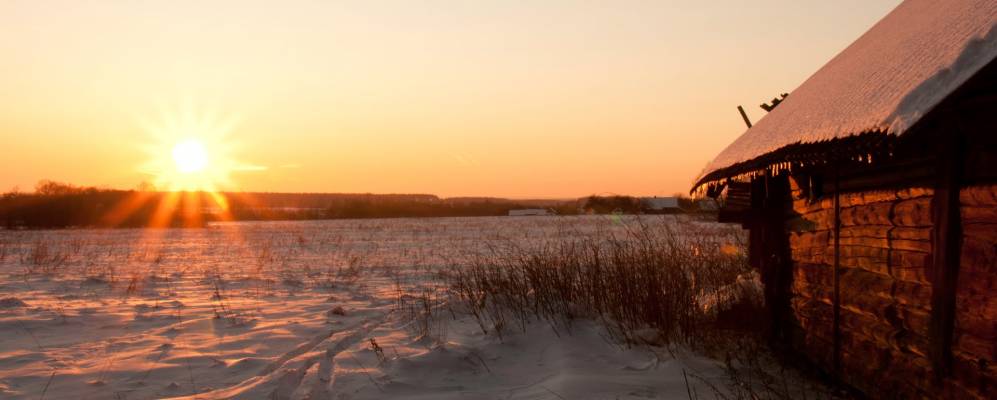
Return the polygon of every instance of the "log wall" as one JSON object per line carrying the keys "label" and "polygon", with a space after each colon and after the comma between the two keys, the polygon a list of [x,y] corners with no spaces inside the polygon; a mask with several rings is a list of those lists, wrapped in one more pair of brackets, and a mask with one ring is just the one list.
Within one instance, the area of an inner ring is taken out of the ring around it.
{"label": "log wall", "polygon": [[978,186],[962,189],[960,195],[964,234],[956,297],[956,319],[952,352],[952,373],[939,379],[934,373],[929,352],[932,294],[929,270],[932,265],[932,188],[919,188],[839,194],[840,233],[838,253],[839,305],[837,350],[835,345],[834,308],[835,250],[834,245],[835,209],[832,194],[815,201],[804,198],[804,193],[791,179],[792,201],[786,220],[791,257],[792,283],[789,289],[791,316],[787,322],[793,345],[812,360],[844,381],[875,398],[992,398],[997,388],[997,295],[997,186]]}
{"label": "log wall", "polygon": [[[868,394],[887,389],[893,393],[908,393],[914,398],[930,389],[911,384],[925,381],[931,372],[927,356],[931,288],[926,273],[931,260],[931,189],[908,189],[897,191],[866,192],[840,195],[839,285],[840,289],[840,378]],[[801,196],[802,191],[794,190],[792,212],[787,218],[793,271],[793,283],[790,290],[795,344],[814,361],[830,370],[834,370],[833,324],[834,236],[835,212],[831,195],[813,203]],[[882,387],[890,376],[908,377],[891,388]]]}
{"label": "log wall", "polygon": [[963,233],[959,274],[957,282],[954,336],[952,354],[952,377],[946,381],[948,391],[955,393],[970,392],[987,399],[997,397],[997,184],[966,187],[960,191],[960,204]]}

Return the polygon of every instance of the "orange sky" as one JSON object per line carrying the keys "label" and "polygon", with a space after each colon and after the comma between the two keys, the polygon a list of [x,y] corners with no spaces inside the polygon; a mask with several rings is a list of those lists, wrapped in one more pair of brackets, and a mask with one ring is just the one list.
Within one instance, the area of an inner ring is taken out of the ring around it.
{"label": "orange sky", "polygon": [[764,114],[756,105],[794,88],[895,6],[900,1],[738,1],[693,2],[663,1],[433,1],[281,2],[279,9],[270,2],[105,2],[3,1],[0,7],[0,144],[0,188],[30,189],[39,178],[126,189],[163,177],[150,175],[150,159],[167,158],[175,141],[207,135],[209,157],[227,159],[225,175],[216,185],[229,190],[266,191],[432,193],[444,196],[575,197],[596,193],[663,195],[686,191],[704,165],[745,129],[734,107],[743,103],[754,121]]}

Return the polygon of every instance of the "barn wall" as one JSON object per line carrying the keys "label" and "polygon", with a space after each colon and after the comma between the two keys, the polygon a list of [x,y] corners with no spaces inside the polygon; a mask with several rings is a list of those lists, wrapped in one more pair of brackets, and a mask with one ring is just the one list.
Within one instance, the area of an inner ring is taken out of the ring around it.
{"label": "barn wall", "polygon": [[788,322],[794,347],[824,369],[837,375],[845,382],[876,398],[916,398],[920,397],[987,398],[997,392],[997,238],[997,186],[978,186],[962,189],[960,198],[964,235],[957,292],[952,374],[940,382],[935,377],[929,355],[932,287],[928,277],[932,262],[932,188],[920,188],[840,194],[840,223],[839,283],[840,367],[835,371],[834,324],[834,239],[835,215],[833,195],[813,202],[803,197],[804,193],[791,179],[792,203],[786,221],[791,255],[792,283],[789,289],[791,316]]}
{"label": "barn wall", "polygon": [[957,283],[953,356],[953,377],[947,383],[955,393],[964,390],[988,396],[997,396],[997,185],[983,185],[966,188],[960,191],[960,197],[963,233],[960,269]]}
{"label": "barn wall", "polygon": [[[893,393],[908,393],[912,396],[928,392],[930,388],[918,384],[930,381],[930,363],[927,357],[931,294],[926,272],[931,262],[931,189],[907,189],[898,191],[885,191],[844,194],[839,198],[840,208],[840,375],[843,380],[867,393],[878,393],[885,389]],[[834,370],[833,321],[834,238],[835,211],[831,195],[814,203],[802,198],[802,192],[794,188],[791,214],[787,220],[793,271],[793,283],[790,289],[790,302],[793,312],[794,344],[814,361],[829,370]],[[892,380],[896,387],[886,388]]]}

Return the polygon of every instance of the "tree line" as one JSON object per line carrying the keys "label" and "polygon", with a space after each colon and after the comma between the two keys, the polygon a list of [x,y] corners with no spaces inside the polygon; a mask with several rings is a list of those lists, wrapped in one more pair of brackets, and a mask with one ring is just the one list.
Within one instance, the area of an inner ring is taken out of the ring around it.
{"label": "tree line", "polygon": [[[639,198],[628,196],[593,196],[570,200],[517,200],[498,198],[459,198],[443,199],[434,195],[418,194],[334,194],[312,193],[244,193],[238,192],[214,194],[199,192],[170,193],[145,190],[123,190],[86,187],[51,181],[40,181],[33,192],[11,191],[0,196],[0,226],[9,229],[27,228],[32,229],[82,227],[202,226],[211,221],[286,220],[376,218],[505,216],[511,210],[527,208],[542,208],[559,215],[625,213],[632,214],[649,212]],[[694,209],[694,202],[681,198],[679,203],[689,210]]]}

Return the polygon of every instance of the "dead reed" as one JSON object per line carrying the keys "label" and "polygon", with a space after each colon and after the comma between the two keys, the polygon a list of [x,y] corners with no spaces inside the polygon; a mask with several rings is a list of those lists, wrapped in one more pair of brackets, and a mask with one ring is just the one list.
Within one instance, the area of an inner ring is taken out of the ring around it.
{"label": "dead reed", "polygon": [[[669,347],[679,344],[724,361],[727,377],[714,383],[696,375],[690,377],[711,387],[711,397],[725,399],[758,399],[833,398],[832,390],[814,377],[813,372],[785,363],[768,350],[760,336],[766,325],[762,291],[757,275],[748,266],[744,239],[738,227],[697,222],[691,219],[675,219],[674,223],[652,224],[638,218],[623,229],[578,236],[577,240],[544,242],[533,248],[512,246],[497,248],[477,257],[470,266],[452,266],[444,274],[451,296],[462,309],[475,317],[483,331],[494,333],[501,337],[504,330],[514,327],[524,329],[533,320],[547,321],[556,332],[569,330],[574,319],[585,318],[600,321],[614,339],[627,344],[646,344]],[[700,397],[690,390],[690,400]]]}
{"label": "dead reed", "polygon": [[446,274],[450,290],[477,319],[482,329],[500,334],[513,323],[523,329],[534,317],[548,321],[556,329],[569,327],[573,319],[584,317],[603,321],[611,333],[626,342],[656,342],[667,344],[677,341],[694,345],[699,331],[715,317],[715,310],[725,308],[730,302],[752,300],[731,291],[740,276],[750,275],[738,230],[718,225],[704,226],[686,220],[687,226],[675,226],[671,224],[649,224],[637,219],[621,233],[584,237],[575,240],[544,243],[534,248],[514,248],[494,249],[473,261],[471,266],[451,267]]}
{"label": "dead reed", "polygon": [[32,244],[27,254],[22,256],[21,263],[25,268],[25,275],[33,275],[37,274],[46,275],[53,275],[60,271],[67,262],[69,258],[69,253],[64,249],[58,247],[50,246],[48,242],[39,239]]}

